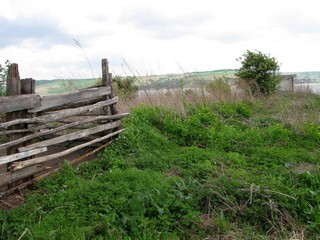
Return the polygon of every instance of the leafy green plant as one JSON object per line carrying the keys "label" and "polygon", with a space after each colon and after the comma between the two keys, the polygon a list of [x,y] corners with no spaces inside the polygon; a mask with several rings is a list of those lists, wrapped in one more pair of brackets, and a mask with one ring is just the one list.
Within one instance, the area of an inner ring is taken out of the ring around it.
{"label": "leafy green plant", "polygon": [[5,60],[7,61],[5,63],[3,67],[0,63],[0,96],[4,96],[6,93],[6,83],[8,72],[9,67],[11,63],[10,62],[9,60]]}
{"label": "leafy green plant", "polygon": [[280,108],[271,108],[261,111],[267,102],[259,100],[254,102],[227,103],[188,105],[182,112],[162,107],[141,106],[133,109],[129,117],[124,120],[125,131],[100,156],[97,160],[80,165],[75,170],[68,163],[55,175],[37,184],[35,191],[27,196],[25,204],[8,212],[0,211],[0,239],[18,239],[25,232],[24,239],[203,239],[215,236],[227,239],[288,239],[292,237],[314,239],[319,235],[319,198],[320,180],[319,175],[320,161],[317,123],[306,124],[304,131],[300,131],[279,119],[272,119]]}
{"label": "leafy green plant", "polygon": [[241,63],[241,67],[238,70],[235,75],[240,78],[248,82],[254,94],[259,94],[260,91],[263,95],[268,95],[276,91],[279,83],[279,72],[280,68],[279,64],[275,58],[268,55],[264,54],[259,51],[254,52],[247,50],[248,51],[236,60]]}
{"label": "leafy green plant", "polygon": [[135,96],[135,95],[138,91],[138,86],[136,85],[137,79],[135,76],[131,77],[132,76],[123,77],[117,76],[112,79],[113,80],[116,92],[125,99],[129,99]]}

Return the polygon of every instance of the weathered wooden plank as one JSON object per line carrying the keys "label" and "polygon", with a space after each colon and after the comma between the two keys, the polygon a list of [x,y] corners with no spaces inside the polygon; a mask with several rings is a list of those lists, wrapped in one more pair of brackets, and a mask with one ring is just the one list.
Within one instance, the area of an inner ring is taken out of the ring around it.
{"label": "weathered wooden plank", "polygon": [[0,128],[5,128],[19,124],[26,123],[47,123],[57,121],[57,120],[77,115],[89,112],[109,105],[118,102],[118,98],[116,97],[111,99],[99,102],[95,104],[87,106],[70,109],[64,110],[60,112],[54,113],[47,115],[36,117],[29,119],[18,119],[10,121],[4,123],[0,123]]}
{"label": "weathered wooden plank", "polygon": [[42,153],[46,151],[47,151],[47,147],[41,147],[43,148],[39,148],[28,151],[18,153],[6,156],[0,157],[0,164],[4,164],[16,161],[20,159],[21,159],[36,155],[37,154]]}
{"label": "weathered wooden plank", "polygon": [[[51,134],[56,133],[60,131],[74,127],[79,125],[82,124],[88,123],[100,120],[113,120],[120,119],[129,115],[128,113],[123,113],[125,114],[119,114],[111,116],[98,116],[93,118],[85,119],[67,124],[64,125],[50,130],[46,131],[39,132],[25,136],[7,143],[1,144],[0,145],[0,150],[3,149],[19,144],[32,139],[35,138]],[[88,127],[84,128],[88,130]]]}
{"label": "weathered wooden plank", "polygon": [[31,109],[37,107],[41,105],[40,100],[40,96],[37,94],[30,94],[26,95],[22,95],[12,96],[1,97],[0,100],[0,114],[17,111],[28,109]]}
{"label": "weathered wooden plank", "polygon": [[43,110],[47,113],[54,112],[61,110],[75,108],[85,106],[91,105],[96,103],[102,101],[106,100],[106,96],[101,96],[103,97],[99,97],[87,100],[80,101],[63,105],[61,106],[53,107],[48,110]]}
{"label": "weathered wooden plank", "polygon": [[10,130],[0,131],[0,135],[6,135],[20,133],[30,133],[34,131],[31,129],[21,129],[19,130]]}
{"label": "weathered wooden plank", "polygon": [[35,108],[28,111],[30,113],[34,113],[38,112],[55,107],[57,107],[76,102],[88,100],[93,98],[97,98],[103,96],[108,95],[112,92],[111,91],[110,87],[102,87],[98,88],[94,88],[82,90],[59,94],[46,95],[41,97],[41,106]]}
{"label": "weathered wooden plank", "polygon": [[0,174],[0,187],[3,186],[10,184],[19,180],[35,174],[39,172],[46,170],[51,168],[43,166],[35,165],[37,166],[26,167],[28,168],[21,169],[21,171],[8,172],[6,173]]}
{"label": "weathered wooden plank", "polygon": [[13,163],[12,162],[11,169],[13,171],[18,170],[29,166],[49,161],[54,159],[59,158],[79,150],[92,145],[93,144],[104,141],[113,137],[114,136],[118,135],[125,129],[121,129],[121,130],[115,132],[107,135],[105,136],[91,141],[74,147],[58,153],[47,156],[32,159],[24,161]]}
{"label": "weathered wooden plank", "polygon": [[38,176],[28,181],[14,187],[6,191],[1,193],[0,195],[0,199],[9,195],[10,195],[17,190],[20,190],[27,187],[28,186],[41,180],[51,175],[59,170],[59,168],[55,168],[57,169],[48,169],[48,170],[44,172],[44,174]]}
{"label": "weathered wooden plank", "polygon": [[[71,161],[71,165],[74,166],[83,161],[90,156],[99,151],[107,147],[108,146],[110,146],[113,142],[113,140],[111,140],[105,144],[99,146],[92,151],[88,152],[81,156],[76,158]],[[91,147],[93,145],[92,143]]]}
{"label": "weathered wooden plank", "polygon": [[21,147],[20,146],[19,151],[26,151],[41,147],[56,145],[57,144],[78,139],[94,134],[107,130],[115,128],[121,126],[121,121],[117,121],[113,122],[83,130],[71,133],[51,139],[36,143],[29,145],[25,147]]}

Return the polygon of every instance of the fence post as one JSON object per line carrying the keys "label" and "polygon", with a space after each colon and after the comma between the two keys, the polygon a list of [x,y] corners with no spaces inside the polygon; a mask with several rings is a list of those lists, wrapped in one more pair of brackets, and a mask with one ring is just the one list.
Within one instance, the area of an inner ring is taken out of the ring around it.
{"label": "fence post", "polygon": [[[18,64],[13,63],[15,64],[11,64],[8,70],[7,83],[7,96],[12,96],[24,94],[31,94],[35,93],[35,80],[29,78],[21,80],[19,72]],[[26,109],[22,111],[18,111],[9,113],[6,114],[6,120],[8,121],[20,118],[27,118],[31,116]],[[19,144],[14,146],[7,148],[7,155],[18,153],[18,148],[23,144]],[[9,142],[20,138],[25,135],[21,133],[17,133],[15,134],[9,134]],[[27,124],[21,124],[8,128],[12,130],[27,128]],[[12,183],[7,186],[8,189],[12,188],[21,183],[21,179],[19,181]],[[7,166],[7,171],[10,172],[10,162]],[[33,177],[33,176],[26,178],[29,179]]]}
{"label": "fence post", "polygon": [[27,78],[25,79],[21,79],[21,94],[34,94],[35,92],[35,80],[31,78]]}
{"label": "fence post", "polygon": [[[18,68],[18,64],[14,63],[9,66],[7,78],[7,96],[11,96],[20,95],[21,93],[21,84],[19,72]],[[21,112],[16,111],[18,112],[11,112],[6,114],[6,121],[14,120],[14,119],[22,117],[21,116]],[[7,155],[11,155],[12,154],[17,153],[17,146],[15,146],[7,149]],[[21,137],[21,134],[11,134],[9,137],[9,141],[12,141]],[[10,128],[11,130],[20,128],[20,126],[14,126]]]}
{"label": "fence post", "polygon": [[[109,98],[111,98],[115,97],[115,95],[112,80],[112,75],[113,74],[109,73],[108,59],[102,59],[102,85],[105,86],[109,86],[111,90],[111,93]],[[110,105],[110,109],[111,115],[119,114],[118,113],[118,112],[115,104],[111,104],[113,105]]]}

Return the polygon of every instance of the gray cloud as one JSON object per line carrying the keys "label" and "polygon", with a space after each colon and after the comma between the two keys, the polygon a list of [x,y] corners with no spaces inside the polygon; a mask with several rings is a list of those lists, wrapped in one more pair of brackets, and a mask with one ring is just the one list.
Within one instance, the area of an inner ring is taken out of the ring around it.
{"label": "gray cloud", "polygon": [[298,9],[292,10],[292,9],[281,14],[279,13],[273,20],[273,26],[282,28],[292,33],[296,34],[315,33],[319,33],[320,31],[320,23],[319,18],[315,18],[314,16],[302,15],[301,14]]}
{"label": "gray cloud", "polygon": [[0,47],[5,47],[13,45],[17,45],[21,44],[24,40],[29,39],[35,39],[41,46],[47,47],[54,43],[70,43],[70,38],[67,34],[60,30],[55,22],[47,19],[34,17],[28,17],[18,18],[14,20],[10,20],[0,17]]}
{"label": "gray cloud", "polygon": [[196,16],[172,17],[166,17],[160,16],[155,13],[151,13],[146,11],[139,11],[141,12],[136,12],[132,14],[127,14],[120,22],[130,23],[136,26],[141,29],[149,31],[154,37],[162,39],[174,39],[182,37],[192,33],[195,28],[200,25],[208,19],[210,18],[205,14]]}

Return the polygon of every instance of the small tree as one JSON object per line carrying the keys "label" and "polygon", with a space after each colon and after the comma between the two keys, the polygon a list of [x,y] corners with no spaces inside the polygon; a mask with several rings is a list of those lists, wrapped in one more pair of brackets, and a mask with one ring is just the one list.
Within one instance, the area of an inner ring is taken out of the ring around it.
{"label": "small tree", "polygon": [[256,94],[260,92],[265,95],[268,95],[275,92],[277,90],[280,79],[279,74],[280,67],[279,64],[275,58],[268,55],[264,54],[259,51],[253,52],[247,50],[247,52],[237,59],[242,65],[235,75],[240,78],[246,80],[249,84],[254,94]]}
{"label": "small tree", "polygon": [[4,96],[6,93],[6,83],[8,71],[10,64],[11,64],[9,60],[8,59],[5,63],[5,66],[2,66],[0,63],[0,96]]}

